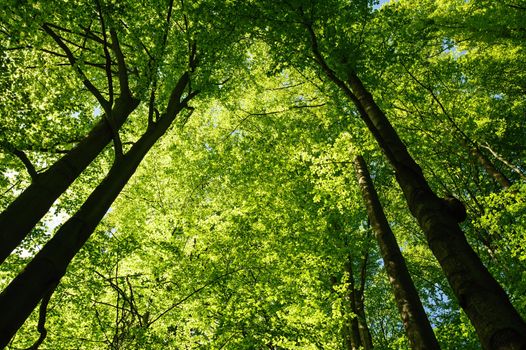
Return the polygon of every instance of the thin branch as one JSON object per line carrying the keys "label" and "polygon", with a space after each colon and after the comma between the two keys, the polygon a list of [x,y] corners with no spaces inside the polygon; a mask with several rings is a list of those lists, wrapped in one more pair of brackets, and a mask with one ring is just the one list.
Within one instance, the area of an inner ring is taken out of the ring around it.
{"label": "thin branch", "polygon": [[492,149],[488,143],[484,144],[486,145],[479,145],[482,147],[488,150],[493,156],[519,175],[523,180],[526,180],[526,176],[524,172],[519,169],[518,167],[513,164],[509,162],[502,156]]}
{"label": "thin branch", "polygon": [[113,78],[111,68],[111,57],[108,48],[108,42],[106,33],[106,29],[105,22],[103,17],[102,8],[99,0],[94,0],[97,6],[97,10],[99,14],[99,20],[101,27],[103,38],[103,48],[105,59],[105,67],[108,84],[108,91],[109,95],[108,104],[109,109],[105,111],[107,115],[111,115],[111,107],[113,104],[114,97],[113,82]]}
{"label": "thin branch", "polygon": [[1,141],[0,144],[4,148],[15,156],[22,162],[26,169],[32,180],[33,181],[35,181],[38,176],[38,171],[37,173],[36,169],[24,151],[18,149],[12,145],[5,141]]}
{"label": "thin branch", "polygon": [[215,278],[196,289],[184,297],[173,304],[167,309],[162,312],[145,326],[148,327],[157,321],[166,314],[190,298],[204,289],[214,284],[224,278],[228,276],[238,272],[244,270],[244,268],[239,268],[239,269],[228,272]]}
{"label": "thin branch", "polygon": [[117,59],[119,76],[120,88],[121,95],[128,97],[132,96],[129,86],[128,75],[127,66],[126,68],[125,58],[122,52],[121,48],[116,31],[114,29],[110,29],[110,33],[112,40],[112,47]]}
{"label": "thin branch", "polygon": [[[90,39],[98,43],[103,44],[103,40],[100,38],[94,35],[94,34],[88,27],[84,28],[82,27],[80,28],[86,30],[86,34],[84,34],[78,33],[69,29],[62,27],[52,23],[46,23],[47,26],[52,27],[63,32],[65,32],[73,35],[77,35],[86,38]],[[87,34],[89,34],[91,35],[87,35]]]}
{"label": "thin branch", "polygon": [[47,309],[50,299],[54,292],[59,282],[53,284],[46,293],[43,298],[40,305],[39,312],[39,319],[37,328],[40,334],[39,338],[35,342],[31,347],[27,348],[27,350],[38,350],[38,348],[42,343],[45,339],[47,335],[47,330],[45,326],[47,314]]}
{"label": "thin branch", "polygon": [[[90,66],[101,69],[105,69],[105,65],[101,63],[99,63],[88,61],[83,61],[84,66],[85,65]],[[38,49],[43,52],[54,56],[63,58],[67,58],[67,56],[47,49]],[[63,66],[67,65],[70,66],[70,63],[57,63],[56,66]],[[33,69],[38,67],[36,66],[28,66],[24,68],[26,68]]]}
{"label": "thin branch", "polygon": [[53,39],[65,53],[71,65],[77,72],[80,76],[84,85],[95,97],[102,106],[107,106],[108,102],[104,98],[100,92],[91,82],[84,73],[80,67],[77,63],[77,60],[69,48],[64,42],[50,27],[49,23],[44,23],[42,27],[46,33],[50,35]]}

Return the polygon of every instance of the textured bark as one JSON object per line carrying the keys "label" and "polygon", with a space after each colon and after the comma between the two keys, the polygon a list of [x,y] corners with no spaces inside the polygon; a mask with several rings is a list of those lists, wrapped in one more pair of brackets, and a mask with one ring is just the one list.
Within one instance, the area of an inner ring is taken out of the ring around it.
{"label": "textured bark", "polygon": [[[16,248],[32,229],[47,212],[52,205],[58,198],[103,150],[109,144],[113,137],[112,131],[108,126],[106,118],[103,118],[79,144],[51,166],[48,170],[37,175],[32,182],[0,215],[0,265],[7,257]],[[139,101],[130,97],[117,99],[112,112],[112,118],[118,130],[128,117],[138,105]]]}
{"label": "textured bark", "polygon": [[357,156],[354,161],[355,172],[365,204],[370,222],[378,244],[389,280],[394,292],[395,298],[402,321],[412,349],[441,349],[434,334],[408,270],[394,235],[389,225],[375,189],[365,162],[362,156]]}
{"label": "textured bark", "polygon": [[397,181],[401,187],[411,212],[418,222],[424,233],[430,248],[440,264],[461,306],[470,319],[484,348],[494,350],[526,349],[526,324],[512,305],[504,290],[491,275],[468,243],[451,209],[430,188],[421,170],[409,153],[382,110],[377,105],[356,74],[350,73],[346,84],[342,86],[346,94],[355,104],[362,118],[372,133],[395,170]]}
{"label": "textured bark", "polygon": [[6,346],[11,339],[49,289],[60,281],[72,259],[88,239],[149,150],[166,131],[174,119],[192,96],[192,93],[182,102],[178,102],[188,78],[188,73],[184,74],[178,84],[180,92],[177,98],[172,98],[167,109],[172,113],[163,115],[158,122],[150,126],[143,135],[121,159],[114,164],[105,178],[95,189],[74,216],[64,223],[55,235],[42,249],[25,268],[7,287],[0,295],[0,347]]}

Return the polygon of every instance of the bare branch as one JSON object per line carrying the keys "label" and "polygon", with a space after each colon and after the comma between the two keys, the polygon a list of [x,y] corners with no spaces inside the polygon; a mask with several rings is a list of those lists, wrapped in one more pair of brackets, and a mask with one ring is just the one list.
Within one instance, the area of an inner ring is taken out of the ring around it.
{"label": "bare branch", "polygon": [[88,28],[84,28],[82,27],[80,28],[85,30],[86,34],[78,33],[69,29],[62,27],[52,23],[46,23],[47,26],[54,28],[63,32],[65,32],[73,35],[77,35],[85,38],[90,39],[101,44],[103,44],[104,43],[102,39],[94,35],[94,33]]}
{"label": "bare branch", "polygon": [[198,293],[208,287],[216,283],[225,277],[238,272],[244,270],[244,268],[239,268],[239,269],[224,273],[224,274],[217,277],[209,281],[200,287],[196,289],[184,297],[173,304],[168,308],[162,312],[145,326],[148,327],[157,321],[161,318],[166,314],[189,299],[194,295]]}
{"label": "bare branch", "polygon": [[108,42],[106,32],[106,28],[101,5],[99,0],[95,0],[97,6],[97,10],[99,14],[99,20],[101,27],[103,38],[103,48],[105,59],[105,67],[108,84],[108,91],[109,95],[108,104],[109,109],[105,111],[107,115],[111,115],[111,108],[113,104],[114,96],[113,84],[113,80],[111,68],[111,57],[108,48]]}
{"label": "bare branch", "polygon": [[482,147],[486,149],[497,159],[507,166],[516,173],[524,180],[526,180],[526,174],[518,167],[506,160],[503,156],[499,154],[490,147],[489,143],[484,144],[486,145],[479,145]]}

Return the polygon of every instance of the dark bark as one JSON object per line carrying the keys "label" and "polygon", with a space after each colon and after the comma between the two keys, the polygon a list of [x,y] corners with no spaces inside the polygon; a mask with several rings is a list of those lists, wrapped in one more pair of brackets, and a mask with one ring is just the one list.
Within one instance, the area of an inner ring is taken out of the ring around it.
{"label": "dark bark", "polygon": [[313,57],[324,73],[345,95],[356,107],[360,116],[372,134],[395,171],[397,181],[402,190],[411,213],[417,220],[424,233],[429,246],[441,266],[456,297],[472,323],[484,348],[490,350],[505,350],[526,349],[526,324],[511,303],[506,293],[486,268],[468,243],[451,209],[431,189],[420,168],[410,154],[387,118],[354,71],[350,68],[344,81],[328,65],[320,51],[317,38],[310,22],[306,20],[303,23],[310,39]]}
{"label": "dark bark", "polygon": [[352,259],[353,258],[349,257],[345,265],[345,271],[349,274],[347,292],[347,298],[350,305],[350,308],[353,314],[352,317],[349,317],[347,325],[348,331],[348,335],[350,339],[351,349],[358,349],[363,346],[362,341],[360,334],[360,330],[358,316],[356,299],[357,299],[353,272],[352,265]]}
{"label": "dark bark", "polygon": [[[44,215],[58,198],[89,165],[113,139],[113,133],[107,126],[106,117],[102,119],[76,147],[71,150],[44,172],[37,175],[32,182],[0,215],[0,263],[2,263],[21,242]],[[119,129],[140,102],[132,97],[122,97],[116,100],[112,113],[114,124]]]}
{"label": "dark bark", "polygon": [[116,161],[105,178],[95,189],[77,212],[65,223],[61,227],[54,236],[0,295],[0,309],[2,313],[0,317],[0,347],[6,346],[11,339],[49,289],[60,281],[70,262],[91,235],[111,205],[133,174],[144,157],[154,144],[168,129],[177,115],[196,93],[191,93],[181,102],[180,98],[189,80],[189,75],[185,72],[174,89],[178,94],[173,94],[168,104],[169,114],[163,114],[158,122],[152,124],[142,136],[120,160]]}
{"label": "dark bark", "polygon": [[498,169],[495,166],[482,152],[478,146],[472,142],[470,143],[472,144],[471,148],[465,140],[461,140],[462,144],[469,149],[470,153],[475,160],[480,164],[491,178],[500,185],[503,189],[507,189],[512,185],[510,180]]}
{"label": "dark bark", "polygon": [[430,248],[440,264],[461,306],[469,317],[485,349],[499,350],[526,349],[526,324],[512,305],[504,290],[491,275],[468,243],[451,209],[430,188],[420,168],[411,156],[389,121],[355,73],[350,73],[344,91],[356,106],[362,118],[372,133],[395,170],[397,181],[401,187],[411,212],[418,222],[424,233]]}
{"label": "dark bark", "polygon": [[364,292],[366,273],[365,274],[368,255],[368,246],[361,262],[360,281],[360,285],[356,286],[353,268],[352,265],[352,259],[350,256],[344,268],[349,275],[348,299],[350,300],[351,309],[354,314],[351,325],[352,334],[356,340],[355,342],[356,346],[355,349],[359,349],[361,347],[365,350],[373,349],[372,338],[367,323],[364,305]]}
{"label": "dark bark", "polygon": [[363,157],[358,155],[354,161],[355,172],[365,204],[370,222],[381,252],[387,274],[394,293],[396,302],[412,349],[441,349],[434,334],[408,270],[394,235],[386,218]]}
{"label": "dark bark", "polygon": [[369,255],[369,246],[367,245],[364,252],[361,262],[360,273],[360,285],[356,292],[356,310],[358,321],[359,331],[363,346],[364,346],[364,350],[368,350],[373,349],[372,336],[369,329],[367,322],[365,311],[364,295],[367,272],[367,267]]}

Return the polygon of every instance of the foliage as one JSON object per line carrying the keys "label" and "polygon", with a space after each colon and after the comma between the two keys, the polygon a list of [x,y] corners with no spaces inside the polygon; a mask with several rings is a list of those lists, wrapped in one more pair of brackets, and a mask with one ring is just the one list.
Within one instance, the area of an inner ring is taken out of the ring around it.
{"label": "foliage", "polygon": [[[353,280],[360,281],[360,267],[366,254],[364,310],[376,349],[407,349],[408,343],[349,163],[358,152],[366,156],[382,202],[436,334],[444,349],[479,349],[476,334],[462,311],[408,210],[391,171],[354,110],[322,75],[311,53],[312,42],[304,25],[311,25],[319,41],[319,49],[331,67],[344,77],[349,67],[363,72],[364,80],[440,196],[452,194],[466,203],[470,219],[462,224],[470,243],[506,290],[520,313],[526,315],[524,263],[526,259],[524,85],[524,6],[518,1],[393,1],[376,9],[371,1],[176,1],[169,33],[165,43],[167,1],[102,2],[101,11],[93,1],[22,2],[8,1],[0,8],[0,208],[4,209],[31,180],[24,163],[12,150],[22,150],[40,172],[78,142],[102,116],[98,101],[84,88],[81,75],[58,54],[56,44],[40,27],[48,21],[62,26],[64,39],[78,45],[81,31],[96,28],[99,11],[119,32],[130,73],[131,89],[143,103],[119,132],[126,148],[147,128],[149,95],[155,83],[157,108],[167,103],[171,89],[187,67],[189,44],[197,43],[198,66],[192,76],[192,88],[200,91],[190,118],[175,125],[154,147],[74,261],[49,302],[46,326],[48,333],[41,349],[345,349],[343,327],[354,315],[345,292]],[[50,237],[58,222],[76,210],[110,167],[114,152],[108,147],[75,183],[0,270],[0,284],[3,289]],[[97,41],[88,39],[77,64],[98,88],[108,92],[109,84],[100,65],[105,55]],[[37,340],[38,309],[14,338],[10,348],[27,348]],[[472,153],[475,147],[514,184],[504,191]],[[354,274],[344,271],[349,259]]]}

